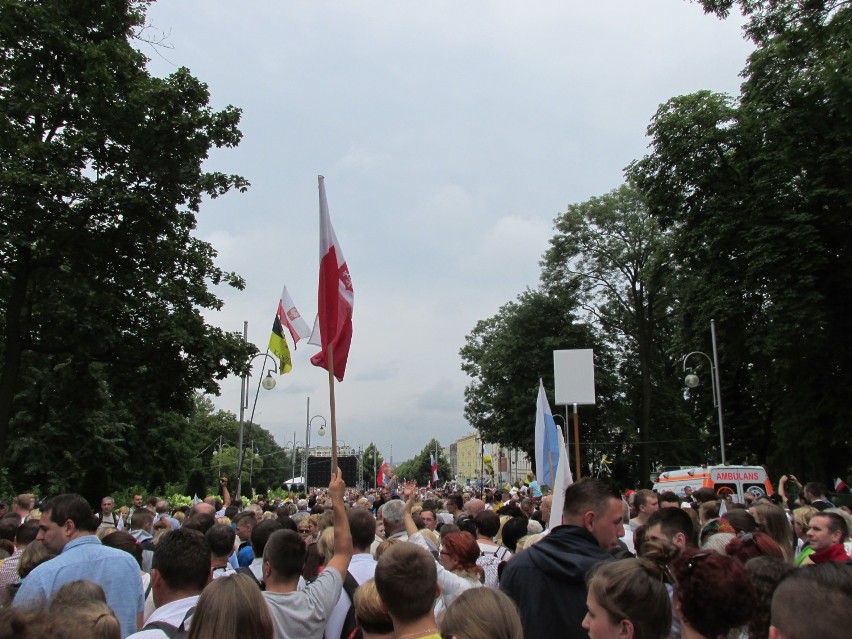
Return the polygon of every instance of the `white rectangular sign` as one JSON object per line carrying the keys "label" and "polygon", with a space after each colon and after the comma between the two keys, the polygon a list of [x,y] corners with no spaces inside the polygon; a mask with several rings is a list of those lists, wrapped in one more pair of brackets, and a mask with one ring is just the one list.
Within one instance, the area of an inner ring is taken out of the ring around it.
{"label": "white rectangular sign", "polygon": [[555,404],[560,405],[569,405],[574,404],[595,405],[594,368],[593,349],[573,349],[571,350],[553,350],[554,362],[555,392]]}

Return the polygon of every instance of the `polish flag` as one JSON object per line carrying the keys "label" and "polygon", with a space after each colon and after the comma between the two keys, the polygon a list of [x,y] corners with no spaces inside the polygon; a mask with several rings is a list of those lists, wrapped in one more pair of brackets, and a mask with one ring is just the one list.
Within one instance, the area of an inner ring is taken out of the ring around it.
{"label": "polish flag", "polygon": [[282,326],[287,328],[292,338],[293,342],[295,348],[299,340],[303,338],[309,338],[311,331],[307,324],[296,308],[285,286],[283,289],[279,302],[276,315]]}
{"label": "polish flag", "polygon": [[[348,267],[330,221],[323,176],[318,176],[320,209],[320,269],[318,299],[318,312],[309,343],[321,346],[321,351],[311,358],[312,364],[332,371],[339,382],[343,380],[352,337],[352,317],[354,301],[354,293]],[[333,363],[328,361],[328,345],[332,345]]]}

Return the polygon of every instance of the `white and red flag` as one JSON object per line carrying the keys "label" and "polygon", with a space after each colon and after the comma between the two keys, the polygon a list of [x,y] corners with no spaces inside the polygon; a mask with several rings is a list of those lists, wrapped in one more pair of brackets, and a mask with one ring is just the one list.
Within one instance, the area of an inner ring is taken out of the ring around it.
{"label": "white and red flag", "polygon": [[[339,382],[344,377],[352,336],[352,317],[354,302],[354,292],[348,267],[330,221],[323,176],[318,176],[320,211],[320,266],[318,300],[318,312],[309,343],[321,346],[321,351],[311,358],[312,364],[332,371]],[[328,367],[329,345],[333,355],[332,369]]]}
{"label": "white and red flag", "polygon": [[295,349],[299,339],[306,339],[310,338],[311,330],[296,308],[285,286],[283,288],[276,315],[282,325],[287,328],[291,336]]}
{"label": "white and red flag", "polygon": [[431,469],[431,479],[434,484],[437,485],[438,479],[438,463],[434,454],[430,453]]}
{"label": "white and red flag", "polygon": [[269,344],[269,350],[279,358],[279,373],[284,374],[292,371],[292,361],[291,356],[284,333],[285,326],[290,334],[295,348],[298,341],[303,338],[308,338],[310,331],[306,323],[297,310],[285,286],[281,294],[273,323]]}
{"label": "white and red flag", "polygon": [[388,480],[386,474],[387,466],[387,462],[383,462],[378,473],[376,480],[376,485],[381,486],[385,486]]}

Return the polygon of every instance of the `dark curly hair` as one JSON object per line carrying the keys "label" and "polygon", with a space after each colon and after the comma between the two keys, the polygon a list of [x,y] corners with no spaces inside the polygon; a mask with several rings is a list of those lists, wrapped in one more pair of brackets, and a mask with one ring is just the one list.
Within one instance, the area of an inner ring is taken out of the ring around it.
{"label": "dark curly hair", "polygon": [[682,621],[704,636],[713,637],[726,634],[732,629],[745,625],[749,621],[750,612],[756,601],[753,587],[743,564],[734,559],[711,551],[687,548],[672,566],[676,585],[676,594],[681,610]]}

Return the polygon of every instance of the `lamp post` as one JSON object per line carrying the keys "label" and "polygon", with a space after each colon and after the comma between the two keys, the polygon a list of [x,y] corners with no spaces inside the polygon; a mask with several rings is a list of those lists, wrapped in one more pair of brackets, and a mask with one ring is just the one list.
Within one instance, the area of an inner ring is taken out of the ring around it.
{"label": "lamp post", "polygon": [[688,353],[683,359],[683,372],[686,373],[684,380],[684,384],[691,389],[695,388],[701,383],[698,375],[694,373],[692,368],[687,366],[687,362],[688,358],[694,355],[699,355],[704,357],[709,362],[711,373],[711,385],[714,405],[717,409],[720,442],[721,458],[721,464],[726,465],[723,419],[723,413],[719,375],[717,344],[715,325],[715,320],[710,319],[713,360],[704,352],[696,351]]}
{"label": "lamp post", "polygon": [[327,425],[325,418],[321,415],[315,415],[310,418],[310,396],[307,399],[306,427],[305,450],[305,455],[303,461],[303,478],[306,490],[309,488],[308,477],[308,460],[310,453],[310,434],[312,423],[317,418],[321,419],[322,423],[318,429],[318,435],[322,437],[325,433],[325,429]]}
{"label": "lamp post", "polygon": [[221,454],[227,449],[232,447],[227,444],[223,443],[223,438],[221,434],[217,440],[218,444],[214,446],[212,453],[213,458],[218,461],[218,477],[221,478],[222,476],[222,463]]}
{"label": "lamp post", "polygon": [[[247,398],[251,367],[255,359],[262,356],[264,358],[262,366],[266,366],[267,359],[271,359],[275,367],[267,369],[267,375],[262,378],[258,386],[249,422],[249,428],[253,420],[261,385],[266,391],[275,388],[276,380],[272,376],[272,372],[278,369],[277,359],[267,352],[262,354],[258,353],[249,360],[248,371],[241,379],[239,422],[238,454],[237,475],[237,487],[234,501],[240,499],[242,484],[242,473],[244,457],[243,447],[244,443],[244,419],[248,398]],[[243,342],[247,341],[248,322],[244,321]]]}
{"label": "lamp post", "polygon": [[262,458],[259,448],[256,447],[252,440],[248,449],[250,452],[251,457],[250,458],[249,485],[252,486],[253,468],[254,461],[257,459],[259,462]]}
{"label": "lamp post", "polygon": [[300,446],[304,448],[304,443],[296,441],[296,434],[294,431],[294,439],[285,443],[283,447],[286,449],[287,447],[292,445],[291,468],[291,480],[295,480],[295,475],[296,453],[297,446]]}

